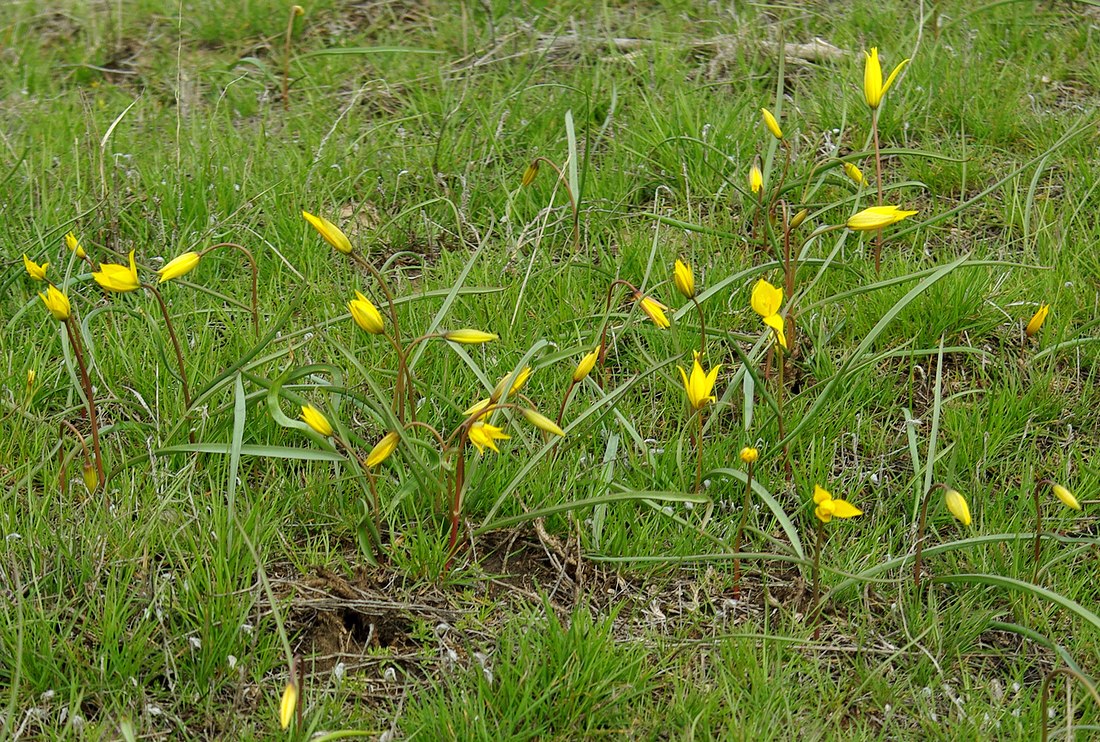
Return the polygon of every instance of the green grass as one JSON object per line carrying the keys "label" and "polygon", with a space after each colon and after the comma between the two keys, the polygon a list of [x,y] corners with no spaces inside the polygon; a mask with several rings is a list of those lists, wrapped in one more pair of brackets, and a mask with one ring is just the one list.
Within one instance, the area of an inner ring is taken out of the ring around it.
{"label": "green grass", "polygon": [[[312,4],[293,22],[288,106],[281,97],[289,5],[265,1],[96,4],[54,0],[0,8],[0,285],[2,378],[0,724],[4,737],[254,739],[346,729],[413,739],[1012,739],[1038,736],[1042,678],[1056,666],[1100,674],[1095,607],[1100,266],[1095,116],[1100,90],[1092,3],[937,3],[923,21],[906,2],[760,4],[543,2]],[[293,427],[303,401],[322,407],[362,458],[393,424],[394,349],[348,320],[347,302],[362,290],[389,316],[372,275],[328,247],[300,216],[303,209],[332,219],[393,286],[404,337],[469,326],[500,335],[486,346],[423,342],[413,360],[421,418],[451,435],[467,407],[525,363],[535,370],[523,391],[546,416],[555,416],[575,364],[611,322],[605,384],[580,383],[563,419],[568,435],[554,447],[518,415],[494,413],[507,435],[499,455],[467,455],[461,550],[448,569],[449,496],[437,482],[455,466],[419,428],[376,473],[385,545],[379,566],[362,549],[371,490],[322,438]],[[860,50],[878,45],[885,67],[913,58],[880,110],[887,200],[920,212],[888,230],[880,276],[872,268],[873,238],[840,229],[811,240],[798,273],[798,356],[787,366],[785,413],[792,467],[784,466],[771,377],[762,378],[768,339],[748,297],[759,276],[781,284],[783,271],[753,243],[748,168],[759,155],[769,187],[779,181],[785,155],[760,122],[760,106],[776,111],[795,154],[783,198],[811,212],[803,237],[874,201],[827,164],[845,156],[874,174]],[[162,289],[178,332],[195,402],[188,410],[158,305],[144,293],[105,296],[62,240],[72,230],[95,261],[122,263],[133,249],[143,278],[179,253],[231,240],[250,249],[259,264],[260,337],[250,327],[250,274],[240,252],[220,250]],[[62,421],[90,435],[73,350],[22,267],[22,253],[48,267],[78,316],[100,416],[108,482],[94,495],[81,483],[81,449]],[[678,371],[698,344],[698,319],[670,282],[676,257],[692,265],[709,332],[705,366],[723,363],[704,432],[705,502],[693,495],[696,450]],[[921,592],[910,581],[916,508],[927,483],[946,482],[968,496],[974,524],[964,529],[933,499]],[[825,527],[819,632],[811,617],[815,483],[865,511]],[[1016,587],[1032,579],[1032,492],[1043,477],[1066,484],[1085,506],[1074,514],[1044,491],[1043,589]],[[1100,727],[1100,713],[1081,685],[1053,684],[1051,735],[1067,735],[1067,692],[1079,739]],[[740,596],[730,555],[743,497],[741,446],[762,450],[749,519]],[[288,677],[289,653],[301,657],[303,726],[279,732],[278,703]],[[612,280],[623,278],[672,307],[673,328],[658,330],[622,290],[605,306]],[[562,167],[575,151],[580,251],[567,192],[548,166],[525,188],[522,173],[540,155]],[[847,52],[836,58],[781,62],[773,41],[806,42],[817,36]],[[1037,340],[1022,342],[1023,326],[1042,302],[1053,308]],[[748,423],[744,357],[757,378]]]}

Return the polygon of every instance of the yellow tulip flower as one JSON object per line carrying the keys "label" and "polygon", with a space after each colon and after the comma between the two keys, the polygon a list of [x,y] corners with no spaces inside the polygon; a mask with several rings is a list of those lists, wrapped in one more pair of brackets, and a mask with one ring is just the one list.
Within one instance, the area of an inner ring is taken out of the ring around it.
{"label": "yellow tulip flower", "polygon": [[843,170],[848,177],[858,185],[866,185],[866,180],[861,170],[854,163],[846,162],[843,165]]}
{"label": "yellow tulip flower", "polygon": [[755,463],[759,457],[759,450],[753,447],[745,447],[740,450],[739,456],[740,460],[747,465]]}
{"label": "yellow tulip flower", "polygon": [[695,351],[693,365],[690,377],[682,367],[677,367],[680,372],[690,405],[695,410],[700,410],[709,402],[716,401],[716,397],[712,393],[720,365],[713,367],[709,373],[705,372],[700,363],[700,354]]}
{"label": "yellow tulip flower", "polygon": [[368,455],[365,464],[367,468],[372,468],[376,467],[385,461],[394,451],[399,443],[400,437],[397,432],[391,431],[384,436],[372,449]]}
{"label": "yellow tulip flower", "polygon": [[948,509],[954,517],[967,527],[971,525],[972,520],[967,501],[962,494],[956,490],[948,488],[945,492],[945,503]]}
{"label": "yellow tulip flower", "polygon": [[48,262],[40,265],[29,259],[26,254],[23,254],[23,260],[26,271],[31,278],[36,281],[46,281],[46,274],[49,264]]}
{"label": "yellow tulip flower", "polygon": [[533,425],[543,431],[550,434],[564,437],[566,432],[552,420],[533,409],[523,408],[521,411],[526,420]]}
{"label": "yellow tulip flower", "polygon": [[664,312],[669,308],[648,296],[635,291],[635,299],[644,313],[661,329],[665,329],[670,327],[670,322]]}
{"label": "yellow tulip flower", "polygon": [[345,254],[349,254],[354,250],[348,238],[336,225],[324,218],[303,211],[302,215],[307,221],[331,246],[339,252]]}
{"label": "yellow tulip flower", "polygon": [[69,300],[65,294],[52,285],[47,288],[46,293],[40,293],[39,296],[54,319],[61,321],[68,320],[71,315],[71,308]]}
{"label": "yellow tulip flower", "polygon": [[872,231],[881,229],[899,222],[919,212],[916,211],[906,211],[895,205],[886,205],[866,208],[848,219],[845,225],[850,229],[857,231]]}
{"label": "yellow tulip flower", "polygon": [[312,405],[304,405],[301,409],[301,419],[312,429],[319,434],[326,437],[332,436],[334,431],[330,423],[322,413]]}
{"label": "yellow tulip flower", "polygon": [[69,232],[64,237],[65,245],[70,251],[75,253],[77,257],[82,259],[86,257],[86,253],[73,232]]}
{"label": "yellow tulip flower", "polygon": [[830,492],[815,484],[813,499],[817,506],[814,512],[815,516],[823,523],[829,523],[833,517],[844,518],[849,518],[862,515],[862,511],[843,499],[833,498]]}
{"label": "yellow tulip flower", "polygon": [[593,369],[598,359],[602,346],[597,346],[594,350],[584,356],[578,364],[573,373],[572,378],[572,383],[578,383],[586,377]]}
{"label": "yellow tulip flower", "polygon": [[759,165],[753,164],[750,170],[749,179],[749,183],[750,191],[754,194],[759,194],[763,187],[763,176]]}
{"label": "yellow tulip flower", "polygon": [[873,47],[869,53],[865,52],[864,91],[865,99],[870,109],[877,109],[883,97],[890,87],[901,70],[910,60],[906,59],[897,65],[890,74],[885,83],[882,82],[882,69],[879,61],[877,47]]}
{"label": "yellow tulip flower", "polygon": [[100,272],[93,272],[92,276],[99,285],[109,291],[121,293],[133,291],[141,287],[134,258],[135,251],[131,250],[129,254],[129,267],[116,264],[100,264]]}
{"label": "yellow tulip flower", "polygon": [[356,291],[357,299],[350,301],[348,305],[352,318],[359,327],[370,334],[382,334],[384,330],[384,322],[378,310],[368,298],[360,292]]}
{"label": "yellow tulip flower", "polygon": [[468,435],[470,442],[474,444],[478,449],[479,453],[483,453],[486,447],[498,453],[500,452],[495,443],[496,440],[503,440],[510,439],[509,435],[503,433],[501,428],[481,421],[477,421],[470,426]]}
{"label": "yellow tulip flower", "polygon": [[289,682],[284,690],[280,704],[280,709],[279,713],[280,725],[282,729],[288,729],[295,712],[298,700],[298,690],[295,683]]}
{"label": "yellow tulip flower", "polygon": [[1049,304],[1041,304],[1039,308],[1032,317],[1025,327],[1025,332],[1028,337],[1031,337],[1038,333],[1049,313],[1050,308]]}
{"label": "yellow tulip flower", "polygon": [[463,329],[449,331],[442,333],[443,337],[447,340],[463,344],[480,344],[490,342],[498,339],[498,335],[478,330],[465,328]]}
{"label": "yellow tulip flower", "polygon": [[201,256],[196,252],[190,251],[180,255],[169,262],[157,271],[159,277],[157,283],[162,283],[166,281],[178,278],[190,272],[199,264]]}
{"label": "yellow tulip flower", "polygon": [[521,182],[521,187],[528,187],[534,182],[539,172],[540,166],[540,162],[537,160],[528,165],[523,174]]}
{"label": "yellow tulip flower", "polygon": [[1070,491],[1062,485],[1054,483],[1052,489],[1057,498],[1067,507],[1071,509],[1080,511],[1082,509],[1080,503]]}
{"label": "yellow tulip flower", "polygon": [[673,278],[675,286],[684,297],[690,300],[695,297],[695,290],[694,277],[690,267],[678,259],[675,261]]}
{"label": "yellow tulip flower", "polygon": [[761,113],[766,127],[773,136],[778,140],[783,140],[783,133],[774,115],[766,108],[761,108]]}
{"label": "yellow tulip flower", "polygon": [[754,286],[750,300],[753,310],[762,317],[765,324],[772,328],[781,347],[788,348],[785,336],[785,321],[778,313],[783,300],[783,290],[771,284],[762,278]]}

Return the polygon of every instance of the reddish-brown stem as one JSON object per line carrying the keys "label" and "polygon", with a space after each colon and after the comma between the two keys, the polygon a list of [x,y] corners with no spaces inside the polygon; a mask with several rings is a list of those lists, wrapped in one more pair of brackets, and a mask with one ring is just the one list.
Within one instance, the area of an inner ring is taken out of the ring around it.
{"label": "reddish-brown stem", "polygon": [[226,247],[235,249],[243,253],[249,262],[252,274],[252,284],[251,288],[252,296],[252,313],[254,330],[258,337],[260,331],[258,307],[258,268],[253,253],[243,246],[236,243],[228,242],[219,243],[207,248],[199,253],[200,257],[204,256],[208,253],[216,249]]}
{"label": "reddish-brown stem", "polygon": [[700,355],[701,359],[705,355],[706,341],[706,331],[704,314],[700,304],[696,298],[692,296],[691,300],[695,306],[698,314],[700,326]]}
{"label": "reddish-brown stem", "polygon": [[600,351],[598,359],[598,365],[600,373],[597,376],[597,380],[602,389],[603,386],[603,373],[606,356],[608,349],[606,338],[610,320],[611,301],[613,297],[613,291],[616,285],[624,285],[636,293],[640,292],[630,283],[622,279],[616,279],[611,282],[608,288],[605,305],[605,319],[601,330],[600,341]]}
{"label": "reddish-brown stem", "polygon": [[[748,512],[751,505],[751,497],[754,466],[754,462],[748,464],[746,479],[746,486],[741,516],[734,540],[733,549],[735,554],[740,553],[744,531],[747,521]],[[734,583],[733,590],[735,599],[740,597],[741,564],[739,558],[734,558]]]}
{"label": "reddish-brown stem", "polygon": [[569,183],[561,170],[554,162],[543,156],[535,157],[533,163],[544,162],[550,166],[555,171],[559,180],[563,185],[570,201],[573,219],[573,232],[574,252],[578,252],[580,248],[579,215],[577,202]]}
{"label": "reddish-brown stem", "polygon": [[1062,675],[1079,681],[1096,703],[1100,705],[1100,695],[1089,679],[1072,668],[1066,667],[1057,667],[1047,674],[1044,678],[1041,688],[1040,713],[1039,717],[1041,726],[1040,742],[1047,742],[1048,736],[1048,708],[1051,683],[1055,676]]}
{"label": "reddish-brown stem", "polygon": [[559,427],[561,426],[566,407],[572,393],[577,383],[576,381],[571,379],[570,384],[566,391],[562,401],[556,421]]}
{"label": "reddish-brown stem", "polygon": [[697,462],[695,486],[694,491],[698,493],[702,490],[703,447],[703,413],[701,408],[696,413],[698,420],[698,426],[696,438]]}
{"label": "reddish-brown stem", "polygon": [[[392,293],[387,282],[380,272],[365,258],[355,251],[351,253],[353,259],[368,270],[379,285],[385,297],[391,321],[393,325],[393,341],[397,346],[401,346],[401,335],[397,312]],[[402,380],[403,376],[407,376],[404,354],[399,354],[399,365],[397,379],[398,390],[394,394],[399,398],[398,415],[399,420],[403,425],[405,421],[404,410],[405,400],[404,395],[400,393],[400,389],[403,384]],[[410,399],[413,419],[415,420],[415,400]]]}
{"label": "reddish-brown stem", "polygon": [[150,292],[156,299],[162,312],[162,316],[173,346],[179,368],[185,405],[185,411],[190,409],[191,401],[187,376],[182,352],[168,309],[160,292],[152,284],[142,284],[143,288]]}
{"label": "reddish-brown stem", "polygon": [[916,549],[914,563],[914,586],[918,591],[920,586],[922,559],[923,538],[926,527],[928,507],[933,493],[941,489],[946,489],[946,485],[939,483],[932,486],[926,493],[922,503],[919,519],[916,537]]}
{"label": "reddish-brown stem", "polygon": [[92,387],[83,355],[82,346],[79,340],[79,335],[74,318],[71,316],[63,322],[76,359],[86,400],[92,439],[93,448],[99,488],[104,486],[105,480],[104,469],[99,439],[99,430],[97,414]]}
{"label": "reddish-brown stem", "polygon": [[444,568],[444,573],[448,572],[454,560],[457,548],[459,525],[462,501],[462,492],[464,484],[465,470],[465,448],[467,440],[466,432],[469,426],[464,425],[462,434],[459,439],[458,444],[455,479],[454,497],[451,510],[451,524],[448,548],[448,558]]}
{"label": "reddish-brown stem", "polygon": [[[878,127],[878,107],[872,110],[872,130],[875,155],[877,196],[877,206],[883,206],[882,168]],[[880,271],[881,253],[883,236],[883,232],[880,228],[877,233],[875,251],[875,264],[876,276]]]}
{"label": "reddish-brown stem", "polygon": [[[92,458],[88,450],[84,437],[74,425],[67,420],[60,420],[59,439],[63,437],[66,430],[70,431],[76,438],[82,448],[84,463],[84,467],[93,466]],[[63,494],[65,490],[67,480],[65,460],[65,452],[63,446],[59,445],[58,452],[58,457],[60,469],[60,490]],[[97,480],[96,489],[98,489],[99,484]]]}
{"label": "reddish-brown stem", "polygon": [[1041,479],[1034,484],[1033,491],[1033,495],[1036,517],[1036,522],[1033,552],[1033,569],[1032,582],[1037,584],[1042,549],[1041,542],[1042,522],[1040,488],[1044,486],[1053,486],[1054,482],[1048,479]]}

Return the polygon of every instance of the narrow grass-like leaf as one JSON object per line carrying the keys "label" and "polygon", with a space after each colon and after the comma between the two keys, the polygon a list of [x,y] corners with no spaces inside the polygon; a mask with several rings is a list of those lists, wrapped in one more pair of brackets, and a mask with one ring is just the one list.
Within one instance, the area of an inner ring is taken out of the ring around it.
{"label": "narrow grass-like leaf", "polygon": [[938,576],[931,578],[933,583],[958,583],[987,585],[1025,593],[1060,606],[1076,614],[1100,631],[1100,616],[1074,601],[1056,592],[1035,584],[1000,575],[988,574],[964,573]]}
{"label": "narrow grass-like leaf", "polygon": [[[762,499],[779,522],[787,536],[795,553],[801,558],[805,556],[798,532],[792,521],[781,505],[761,483],[758,478],[754,478],[752,482],[752,489],[755,494]],[[719,475],[728,476],[742,483],[747,482],[747,473],[736,469],[720,468],[711,471],[705,475],[709,477]]]}

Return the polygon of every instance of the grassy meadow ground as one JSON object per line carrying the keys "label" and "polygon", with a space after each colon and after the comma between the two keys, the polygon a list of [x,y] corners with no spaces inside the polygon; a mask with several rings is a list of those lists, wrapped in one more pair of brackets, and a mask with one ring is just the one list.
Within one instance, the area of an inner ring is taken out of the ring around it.
{"label": "grassy meadow ground", "polygon": [[[299,739],[341,730],[384,739],[1036,739],[1042,724],[1041,682],[1056,667],[1100,675],[1098,550],[1100,415],[1100,131],[1100,12],[1094,3],[859,0],[783,3],[312,1],[286,34],[291,6],[271,0],[8,1],[0,5],[0,355],[4,363],[0,466],[0,731],[14,739]],[[328,246],[300,215],[303,210],[331,218],[392,285],[404,336],[474,327],[500,335],[485,346],[424,341],[414,357],[418,416],[450,434],[499,378],[528,363],[535,369],[523,393],[553,418],[575,367],[609,321],[606,379],[578,384],[556,447],[510,411],[493,413],[509,435],[499,454],[468,455],[461,549],[448,570],[449,503],[433,472],[454,473],[419,427],[376,472],[385,553],[375,566],[363,554],[364,478],[321,438],[292,426],[305,400],[340,421],[360,458],[387,429],[395,351],[351,322],[346,303],[362,290],[389,316],[372,274]],[[767,189],[779,187],[785,153],[759,119],[762,105],[777,113],[794,156],[781,193],[790,210],[810,209],[800,240],[874,202],[841,173],[838,157],[875,173],[861,52],[877,45],[886,69],[911,56],[880,110],[886,200],[920,212],[887,230],[880,275],[873,268],[874,237],[838,228],[807,241],[797,272],[798,333],[784,383],[788,472],[775,411],[776,373],[765,375],[770,337],[748,300],[759,277],[782,285],[783,269],[753,235],[768,234],[746,186],[749,167],[759,157]],[[145,292],[106,295],[63,242],[72,230],[95,262],[123,263],[132,249],[144,279],[174,255],[228,241],[248,247],[258,262],[260,336],[250,326],[250,273],[241,253],[219,249],[162,291],[179,332],[194,403],[188,409],[157,303]],[[98,403],[107,480],[94,494],[81,481],[81,448],[63,421],[90,435],[72,344],[38,299],[21,254],[41,263],[72,301]],[[722,363],[703,438],[706,504],[692,502],[697,452],[677,366],[690,364],[700,324],[669,278],[677,257],[692,265],[708,329],[705,367]],[[1096,737],[1100,711],[1081,682],[1055,677],[1048,714],[1052,739]],[[919,498],[937,481],[966,494],[974,520],[966,529],[932,499],[922,586],[911,578]],[[815,483],[864,510],[823,527],[820,618],[812,610]],[[761,449],[737,592],[730,546],[741,517],[743,445]],[[1033,487],[1044,477],[1067,485],[1084,505],[1072,512],[1043,489],[1043,563],[1035,576]],[[605,306],[612,280],[626,279],[674,309],[672,329],[655,328],[623,289]],[[291,654],[301,659],[301,720],[280,731],[279,708]],[[1052,307],[1041,332],[1026,340],[1022,328],[1043,302]],[[527,187],[520,180],[536,156],[565,168],[561,181],[545,163]],[[577,198],[576,238],[567,182]]]}

